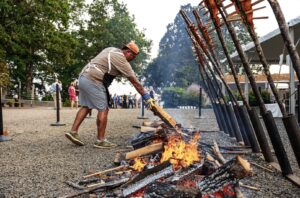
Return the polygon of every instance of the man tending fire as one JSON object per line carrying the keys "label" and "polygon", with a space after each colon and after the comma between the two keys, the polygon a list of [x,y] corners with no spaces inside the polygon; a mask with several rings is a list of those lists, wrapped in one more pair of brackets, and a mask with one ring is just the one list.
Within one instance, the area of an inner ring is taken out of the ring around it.
{"label": "man tending fire", "polygon": [[135,59],[139,52],[139,47],[133,42],[124,45],[122,49],[111,47],[105,49],[101,52],[84,67],[79,76],[79,99],[81,107],[77,114],[70,131],[68,131],[65,135],[70,141],[79,146],[83,146],[84,142],[80,138],[78,134],[78,129],[88,113],[93,109],[98,109],[97,120],[97,139],[93,146],[97,148],[108,148],[115,147],[116,144],[109,142],[105,137],[109,103],[109,95],[108,88],[116,76],[123,76],[127,78],[141,95],[143,100],[145,101],[145,105],[149,108],[154,104],[153,100],[143,87],[136,77],[134,72],[129,62]]}

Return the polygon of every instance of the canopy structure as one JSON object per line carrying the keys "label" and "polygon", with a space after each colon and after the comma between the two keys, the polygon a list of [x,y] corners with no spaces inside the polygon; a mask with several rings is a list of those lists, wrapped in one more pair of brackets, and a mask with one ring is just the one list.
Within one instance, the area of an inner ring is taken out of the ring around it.
{"label": "canopy structure", "polygon": [[[285,51],[284,55],[288,54],[286,49],[284,50],[285,46],[279,29],[277,29],[273,31],[260,38],[259,40],[263,49],[265,57],[266,57],[269,64],[278,64],[279,62],[279,56]],[[288,22],[288,25],[290,29],[291,34],[294,38],[294,40],[298,53],[300,53],[300,44],[296,45],[299,41],[300,37],[300,16],[297,16],[299,17],[293,19]],[[259,58],[256,53],[255,47],[253,42],[251,42],[246,45],[242,47],[246,53],[251,64],[260,63]],[[232,60],[236,63],[240,63],[240,59],[237,52],[234,52],[231,56]]]}
{"label": "canopy structure", "polygon": [[[296,101],[295,100],[295,81],[294,70],[290,61],[285,57],[289,54],[285,48],[285,45],[279,28],[271,32],[260,38],[259,37],[259,41],[263,49],[264,54],[269,64],[280,64],[284,63],[290,66],[290,74],[289,90],[291,94],[289,98],[289,113],[295,114]],[[292,38],[293,39],[298,52],[300,55],[300,15],[288,22],[289,31]],[[243,51],[247,54],[248,60],[250,64],[261,64],[258,56],[256,52],[255,46],[253,42],[251,42],[244,46],[243,47]],[[233,62],[237,64],[241,63],[240,59],[238,55],[237,51],[230,55],[233,61]],[[245,93],[247,96],[248,90],[248,86],[245,86]],[[280,55],[284,55],[280,61]],[[300,116],[299,119],[300,121]]]}

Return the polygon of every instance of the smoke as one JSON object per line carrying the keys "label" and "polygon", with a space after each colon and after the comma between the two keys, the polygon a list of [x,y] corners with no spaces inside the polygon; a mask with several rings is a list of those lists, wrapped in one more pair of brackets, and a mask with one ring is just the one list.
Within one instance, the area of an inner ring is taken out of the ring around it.
{"label": "smoke", "polygon": [[[187,89],[186,94],[188,95],[195,96],[199,96],[200,92],[200,90],[201,86],[197,84],[194,83],[190,85]],[[209,104],[210,102],[207,94],[202,87],[202,105],[205,106]]]}
{"label": "smoke", "polygon": [[190,85],[187,89],[186,93],[189,95],[199,95],[200,91],[200,86],[197,84],[194,83]]}

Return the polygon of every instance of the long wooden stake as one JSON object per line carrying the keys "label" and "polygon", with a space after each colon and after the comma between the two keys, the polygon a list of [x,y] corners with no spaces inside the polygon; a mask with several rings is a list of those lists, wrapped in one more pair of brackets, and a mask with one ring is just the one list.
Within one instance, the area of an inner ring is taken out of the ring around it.
{"label": "long wooden stake", "polygon": [[97,172],[84,176],[82,177],[85,178],[86,178],[102,174],[113,171],[122,169],[126,167],[126,166],[123,165],[121,166],[116,167],[101,171]]}
{"label": "long wooden stake", "polygon": [[282,115],[286,117],[287,113],[284,106],[279,98],[279,95],[274,83],[272,76],[269,70],[269,66],[267,62],[266,58],[263,51],[258,38],[256,34],[251,26],[246,14],[241,5],[239,1],[235,0],[235,2],[243,20],[248,31],[255,45],[255,47],[261,63],[263,67],[264,72],[266,76],[271,89],[276,100],[280,108]]}
{"label": "long wooden stake", "polygon": [[278,23],[281,34],[288,52],[290,56],[291,60],[293,64],[294,69],[297,75],[298,79],[300,79],[300,58],[293,41],[289,33],[289,29],[286,22],[284,15],[279,4],[277,0],[268,0],[269,3],[273,11]]}
{"label": "long wooden stake", "polygon": [[[289,162],[282,142],[280,137],[279,132],[271,112],[266,109],[265,105],[257,86],[253,75],[248,62],[247,62],[245,53],[242,48],[233,29],[229,28],[228,24],[226,24],[229,31],[232,37],[234,43],[244,67],[245,71],[247,74],[249,80],[252,87],[253,92],[259,104],[259,105],[263,118],[265,124],[270,138],[274,148],[276,152],[275,153],[280,164],[282,171],[284,175],[292,174],[292,170]],[[235,4],[239,7],[239,11],[241,9],[241,5],[239,1],[238,0],[234,0]],[[243,15],[243,20],[245,17],[245,12]]]}
{"label": "long wooden stake", "polygon": [[[232,26],[227,20],[227,14],[226,9],[221,10],[222,3],[218,6],[219,12],[221,15],[230,35],[238,53],[242,62],[242,65],[244,68],[255,96],[259,103],[259,105],[261,112],[265,112],[266,110],[265,106],[260,93],[256,84],[252,71],[242,48],[233,27]],[[256,111],[253,109],[248,109],[249,116],[251,120],[252,126],[254,127],[256,135],[263,153],[264,157],[267,162],[274,162],[274,158],[271,152],[266,135],[265,135],[261,121],[260,121]]]}
{"label": "long wooden stake", "polygon": [[[217,32],[218,37],[221,43],[222,48],[227,59],[233,75],[235,80],[236,85],[241,96],[244,104],[246,107],[248,111],[252,109],[251,108],[244,95],[237,76],[234,65],[226,46],[225,41],[221,32],[221,30],[217,23],[216,19],[212,13],[212,10],[210,5],[208,1],[207,0],[206,6],[207,4],[208,9],[211,14],[212,15],[210,15]],[[259,144],[258,143],[255,136],[253,127],[250,122],[246,122],[250,124],[248,125],[247,126],[246,137],[244,137],[244,141],[247,137],[248,138],[251,144],[253,151],[257,153],[260,152]]]}
{"label": "long wooden stake", "polygon": [[220,111],[219,106],[217,103],[216,98],[213,92],[213,91],[217,91],[214,89],[210,89],[209,86],[209,79],[205,80],[204,70],[203,69],[205,64],[203,59],[204,59],[203,55],[200,50],[200,48],[194,37],[191,32],[188,28],[186,28],[187,32],[191,39],[199,62],[199,71],[202,81],[202,83],[205,89],[209,96],[212,103],[213,109],[217,119],[218,125],[220,129],[221,130],[225,132],[226,130],[226,125],[224,124],[224,120],[223,115]]}

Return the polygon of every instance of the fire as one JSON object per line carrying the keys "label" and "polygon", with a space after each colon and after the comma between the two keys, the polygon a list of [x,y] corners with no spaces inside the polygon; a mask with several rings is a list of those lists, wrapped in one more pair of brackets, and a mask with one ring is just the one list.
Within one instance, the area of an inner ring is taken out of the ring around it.
{"label": "fire", "polygon": [[146,162],[141,158],[138,157],[134,159],[134,165],[132,167],[133,169],[139,172],[141,172],[145,166],[146,164]]}
{"label": "fire", "polygon": [[204,198],[224,198],[222,197],[232,198],[236,197],[236,195],[234,191],[234,187],[232,183],[225,185],[223,188],[216,192],[210,193],[212,194],[208,194],[201,196]]}
{"label": "fire", "polygon": [[200,156],[197,147],[197,143],[200,137],[200,133],[196,133],[192,139],[187,143],[183,140],[181,136],[176,135],[169,137],[167,145],[164,146],[164,151],[162,155],[161,162],[161,163],[165,161],[169,160],[171,164],[173,164],[174,169],[178,169],[182,167],[187,167],[196,162],[200,161]]}

